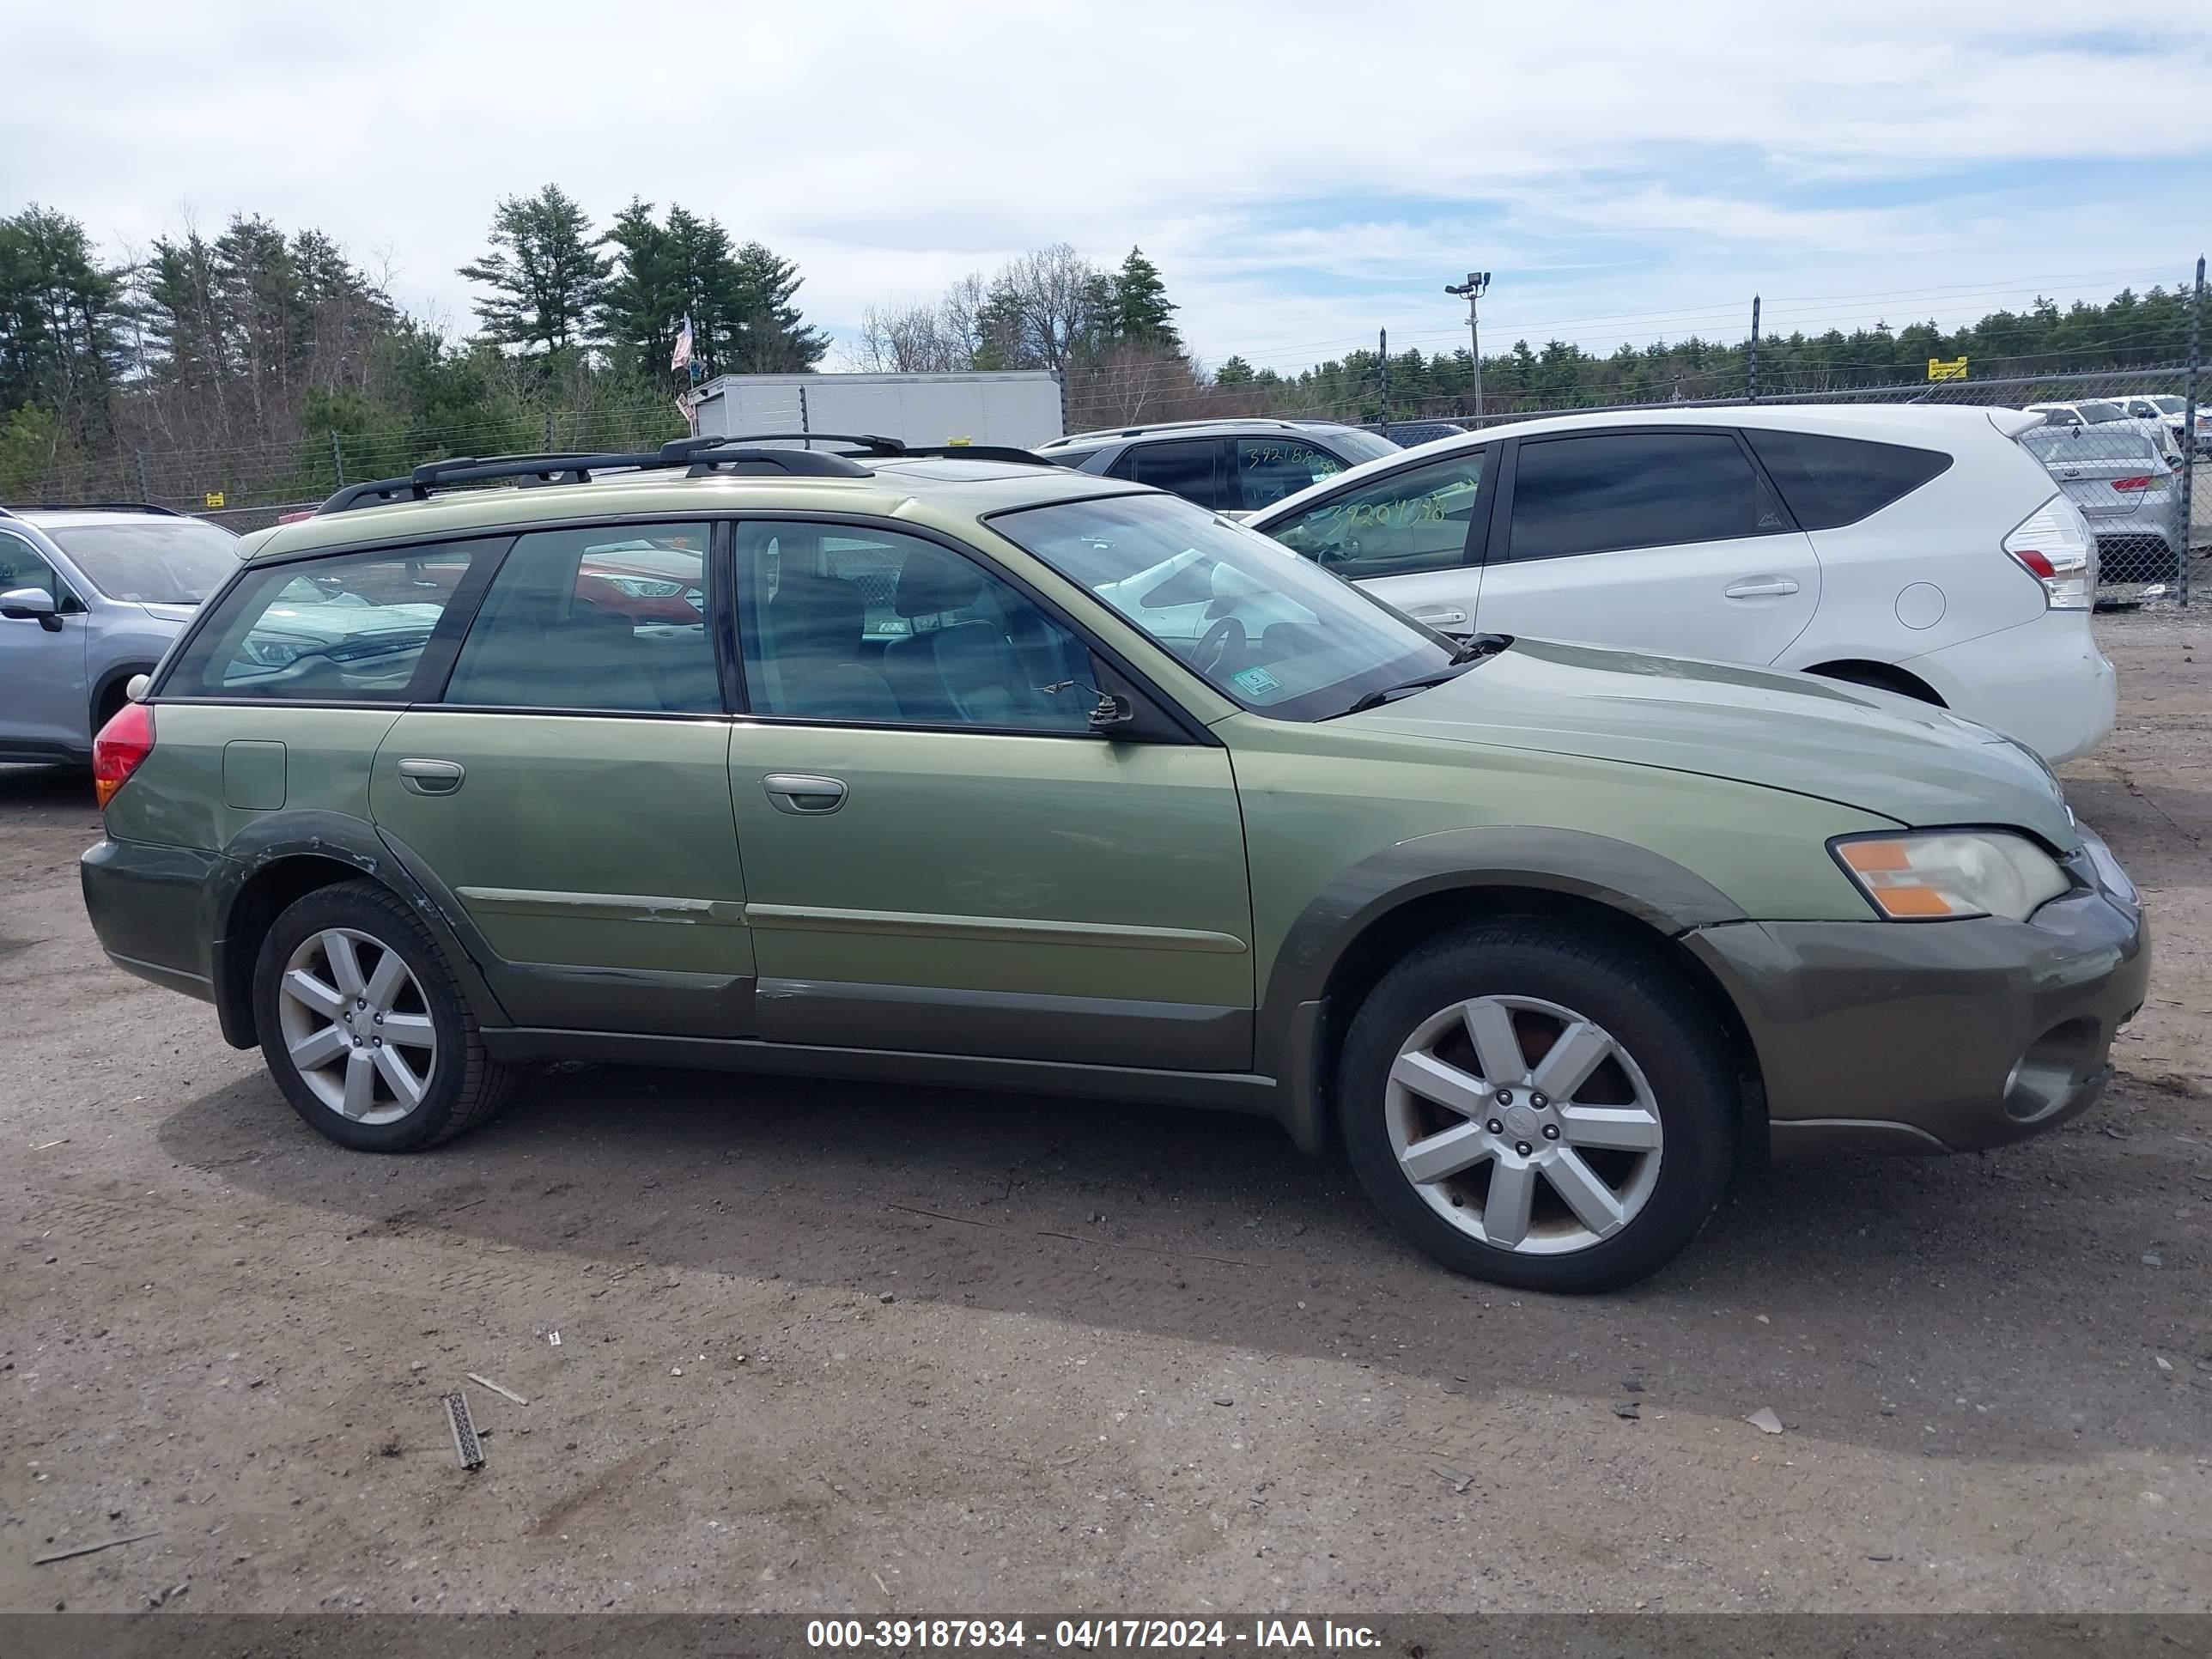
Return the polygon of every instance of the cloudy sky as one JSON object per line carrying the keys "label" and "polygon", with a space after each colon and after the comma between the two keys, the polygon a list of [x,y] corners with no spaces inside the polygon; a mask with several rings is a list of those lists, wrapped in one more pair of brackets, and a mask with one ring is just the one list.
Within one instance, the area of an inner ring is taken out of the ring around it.
{"label": "cloudy sky", "polygon": [[1699,331],[1740,338],[1755,290],[1771,329],[1971,318],[1993,307],[2180,282],[2212,240],[2212,11],[2198,4],[2042,6],[1950,0],[1844,4],[1325,3],[720,4],[259,4],[123,0],[39,9],[10,0],[0,137],[0,213],[33,200],[70,212],[118,257],[190,222],[216,230],[236,210],[325,228],[390,281],[403,304],[467,327],[471,293],[453,269],[477,253],[495,200],[557,180],[602,221],[634,195],[707,213],[799,263],[809,317],[848,335],[868,304],[933,296],[952,277],[1057,240],[1105,264],[1140,243],[1163,269],[1193,349],[1291,368],[1374,340],[1446,350],[1464,341],[1464,307],[1440,290],[1473,267],[1495,273],[1484,308],[1484,347],[1558,336],[1601,349]]}

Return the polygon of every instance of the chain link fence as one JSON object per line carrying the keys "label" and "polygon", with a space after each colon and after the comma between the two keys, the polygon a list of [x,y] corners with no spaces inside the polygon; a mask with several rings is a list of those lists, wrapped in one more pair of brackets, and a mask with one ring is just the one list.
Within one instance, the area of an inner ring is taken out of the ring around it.
{"label": "chain link fence", "polygon": [[[1269,412],[1276,416],[1340,419],[1412,442],[1553,415],[1788,404],[1887,403],[2042,410],[2048,423],[2025,441],[2089,523],[2098,550],[2101,605],[2202,598],[2212,592],[2212,411],[2189,404],[2192,382],[2201,398],[2212,391],[2185,364],[2149,368],[1844,387],[1760,385],[1758,396],[1667,398],[1548,408],[1488,404],[1480,417],[1463,413],[1456,399],[1395,404],[1386,425],[1370,395]],[[338,488],[367,479],[400,477],[426,460],[473,454],[618,452],[652,448],[687,429],[674,404],[527,412],[466,426],[319,434],[292,442],[228,447],[140,447],[54,471],[25,501],[145,501],[202,515],[244,532],[309,509]],[[794,433],[813,426],[803,390],[771,419],[756,415],[747,424]]]}

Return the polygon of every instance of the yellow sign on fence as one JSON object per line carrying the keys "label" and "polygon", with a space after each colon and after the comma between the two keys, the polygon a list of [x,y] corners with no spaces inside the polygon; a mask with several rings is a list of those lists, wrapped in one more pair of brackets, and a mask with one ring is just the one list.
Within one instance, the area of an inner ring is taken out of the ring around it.
{"label": "yellow sign on fence", "polygon": [[226,497],[222,491],[207,491],[203,497],[205,507],[209,509],[220,509],[225,506]]}
{"label": "yellow sign on fence", "polygon": [[1954,360],[1948,361],[1930,358],[1927,364],[1927,378],[1929,382],[1949,380],[1966,380],[1968,377],[1968,358],[1963,356]]}

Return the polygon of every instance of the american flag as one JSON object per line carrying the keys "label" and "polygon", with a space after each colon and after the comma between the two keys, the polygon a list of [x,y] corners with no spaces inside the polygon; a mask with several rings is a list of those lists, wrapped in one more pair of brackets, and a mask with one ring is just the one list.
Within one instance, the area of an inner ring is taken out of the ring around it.
{"label": "american flag", "polygon": [[693,324],[687,314],[683,320],[681,328],[676,339],[671,362],[671,371],[684,369],[692,360],[694,344]]}

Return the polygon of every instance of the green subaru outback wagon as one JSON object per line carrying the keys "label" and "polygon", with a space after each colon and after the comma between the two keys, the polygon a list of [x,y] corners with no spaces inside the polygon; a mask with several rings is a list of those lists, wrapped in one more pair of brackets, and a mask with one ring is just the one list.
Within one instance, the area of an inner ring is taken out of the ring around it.
{"label": "green subaru outback wagon", "polygon": [[[655,453],[453,462],[340,493],[312,519],[249,537],[241,566],[98,742],[106,837],[83,857],[83,891],[102,945],[130,971],[212,1002],[230,1044],[258,1048],[292,1107],[325,1136],[363,1152],[415,1151],[483,1121],[529,1061],[580,1058],[1186,1103],[1269,1115],[1311,1152],[1340,1141],[1374,1203],[1416,1244],[1455,1269],[1519,1286],[1587,1291],[1646,1275],[1687,1244],[1741,1163],[1773,1154],[1984,1149],[2065,1121],[2100,1092],[2113,1036],[2142,1002],[2148,957],[2136,892],[2029,752],[1923,703],[1802,676],[1528,640],[1447,640],[1250,531],[1170,495],[1002,454],[690,440]],[[377,624],[308,638],[286,619],[307,592]]]}

